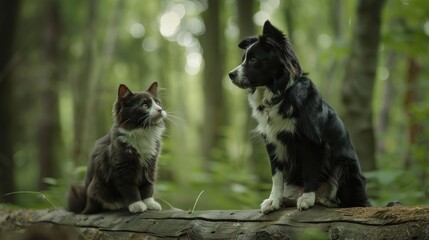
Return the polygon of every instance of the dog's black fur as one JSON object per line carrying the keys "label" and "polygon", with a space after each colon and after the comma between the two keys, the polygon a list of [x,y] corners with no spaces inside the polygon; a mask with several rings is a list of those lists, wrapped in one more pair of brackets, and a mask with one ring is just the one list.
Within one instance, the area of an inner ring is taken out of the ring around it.
{"label": "dog's black fur", "polygon": [[282,202],[284,197],[294,200],[299,210],[307,209],[313,206],[315,202],[328,207],[346,207],[369,206],[365,188],[365,178],[362,176],[357,156],[345,127],[337,114],[321,97],[315,86],[302,70],[298,60],[288,40],[283,33],[266,21],[263,28],[263,35],[256,37],[249,37],[241,41],[238,46],[245,50],[242,64],[230,72],[229,76],[234,84],[241,88],[249,90],[249,100],[254,116],[258,122],[258,130],[265,140],[268,153],[270,160],[273,179],[273,188],[269,198],[261,204],[261,210],[265,213],[278,209]]}

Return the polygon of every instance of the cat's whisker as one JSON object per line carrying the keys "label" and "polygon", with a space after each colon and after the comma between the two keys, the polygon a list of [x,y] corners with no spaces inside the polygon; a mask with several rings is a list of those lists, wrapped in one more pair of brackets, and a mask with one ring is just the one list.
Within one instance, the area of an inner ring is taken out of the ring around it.
{"label": "cat's whisker", "polygon": [[176,116],[172,114],[170,113],[172,112],[168,112],[166,118],[166,120],[176,125],[177,126],[180,124],[177,122],[183,123],[186,121],[181,117]]}
{"label": "cat's whisker", "polygon": [[177,120],[183,121],[185,120],[181,117],[174,115],[170,113],[168,113],[167,116],[167,118],[169,118]]}
{"label": "cat's whisker", "polygon": [[179,120],[184,120],[182,119],[176,119],[172,117],[168,117],[167,115],[166,120],[177,126],[180,124],[176,121]]}
{"label": "cat's whisker", "polygon": [[[146,119],[142,122],[141,127],[144,127],[146,122]],[[139,118],[137,122],[139,122],[145,117],[140,117],[142,118]]]}
{"label": "cat's whisker", "polygon": [[131,118],[129,118],[127,119],[121,123],[121,126],[125,125],[125,124],[131,120]]}
{"label": "cat's whisker", "polygon": [[149,131],[151,126],[150,121],[150,117],[149,117],[145,119],[144,120],[142,124],[142,127],[145,127],[149,129]]}
{"label": "cat's whisker", "polygon": [[255,140],[257,140],[262,139],[259,132],[255,130],[253,130],[248,133],[250,133],[249,136],[250,134],[250,139]]}

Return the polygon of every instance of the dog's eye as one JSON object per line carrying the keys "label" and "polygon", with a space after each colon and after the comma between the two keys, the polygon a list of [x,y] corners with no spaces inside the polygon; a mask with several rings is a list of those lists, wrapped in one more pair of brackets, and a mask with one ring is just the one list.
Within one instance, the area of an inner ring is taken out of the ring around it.
{"label": "dog's eye", "polygon": [[249,61],[250,64],[255,64],[257,61],[257,59],[253,57],[253,59],[252,57]]}

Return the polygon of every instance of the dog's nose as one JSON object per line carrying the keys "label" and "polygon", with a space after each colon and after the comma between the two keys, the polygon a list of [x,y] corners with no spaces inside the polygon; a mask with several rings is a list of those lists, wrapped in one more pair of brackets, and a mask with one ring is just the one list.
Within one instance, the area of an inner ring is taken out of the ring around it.
{"label": "dog's nose", "polygon": [[232,72],[228,72],[230,73],[228,74],[230,79],[232,80],[236,78],[237,74],[236,71],[230,71]]}

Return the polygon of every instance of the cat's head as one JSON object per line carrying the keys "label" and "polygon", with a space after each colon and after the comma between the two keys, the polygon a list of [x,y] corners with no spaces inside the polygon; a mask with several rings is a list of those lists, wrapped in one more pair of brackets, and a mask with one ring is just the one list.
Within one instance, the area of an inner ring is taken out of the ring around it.
{"label": "cat's head", "polygon": [[118,96],[114,106],[114,117],[117,125],[122,128],[129,130],[140,128],[148,128],[152,126],[162,125],[167,115],[163,108],[161,103],[157,96],[158,84],[155,82],[150,85],[147,91],[143,92],[133,93],[125,84],[120,84],[118,91]]}

